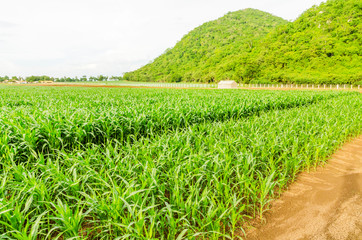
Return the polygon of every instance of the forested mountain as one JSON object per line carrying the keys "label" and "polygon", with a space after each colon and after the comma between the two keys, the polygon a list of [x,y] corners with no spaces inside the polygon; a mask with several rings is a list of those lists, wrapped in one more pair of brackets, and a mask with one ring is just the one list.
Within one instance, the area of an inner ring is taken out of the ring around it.
{"label": "forested mountain", "polygon": [[362,0],[330,0],[319,6],[315,6],[305,12],[295,22],[288,22],[282,19],[261,11],[250,9],[230,13],[219,19],[205,24],[192,31],[172,48],[149,64],[133,72],[125,74],[125,79],[137,81],[187,81],[210,82],[226,79],[233,79],[239,82],[247,83],[251,82],[318,83],[354,83],[362,84],[362,19]]}
{"label": "forested mountain", "polygon": [[262,79],[267,82],[323,83],[357,83],[361,84],[362,76],[362,0],[331,0],[318,6],[313,7],[305,12],[294,22],[285,25],[278,28],[261,41],[258,46],[249,57],[251,65],[256,67],[254,69],[254,79]]}
{"label": "forested mountain", "polygon": [[188,81],[201,81],[199,82],[213,81],[225,78],[234,78],[235,63],[227,64],[231,59],[235,59],[240,55],[250,52],[253,48],[257,40],[259,40],[276,27],[287,22],[286,20],[258,10],[252,9],[246,9],[239,11],[229,13],[217,20],[208,22],[195,29],[185,36],[176,44],[174,48],[167,50],[164,54],[157,58],[151,63],[131,73],[125,74],[125,78],[129,80],[140,81],[165,81],[169,82]]}

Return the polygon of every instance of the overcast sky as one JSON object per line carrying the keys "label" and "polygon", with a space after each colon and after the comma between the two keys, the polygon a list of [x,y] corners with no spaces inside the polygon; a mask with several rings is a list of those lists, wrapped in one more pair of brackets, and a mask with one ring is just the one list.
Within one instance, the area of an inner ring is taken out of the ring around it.
{"label": "overcast sky", "polygon": [[62,76],[118,75],[128,71],[134,70],[146,64],[169,48],[174,46],[182,37],[194,28],[208,21],[216,19],[230,11],[234,11],[246,8],[254,8],[269,12],[288,20],[296,19],[302,12],[314,5],[321,4],[322,0],[173,0],[30,0],[0,0],[0,76],[8,75],[12,76],[47,75],[58,77]]}

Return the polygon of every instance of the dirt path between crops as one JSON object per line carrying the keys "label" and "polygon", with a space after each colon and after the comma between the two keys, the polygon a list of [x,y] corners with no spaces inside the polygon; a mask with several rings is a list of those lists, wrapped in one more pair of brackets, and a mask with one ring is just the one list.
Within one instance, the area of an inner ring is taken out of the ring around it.
{"label": "dirt path between crops", "polygon": [[319,167],[316,171],[301,174],[298,178],[282,196],[272,204],[271,211],[265,215],[266,222],[249,231],[246,238],[248,240],[340,240],[362,240],[362,135],[360,137],[345,145],[341,150],[334,154],[325,167]]}

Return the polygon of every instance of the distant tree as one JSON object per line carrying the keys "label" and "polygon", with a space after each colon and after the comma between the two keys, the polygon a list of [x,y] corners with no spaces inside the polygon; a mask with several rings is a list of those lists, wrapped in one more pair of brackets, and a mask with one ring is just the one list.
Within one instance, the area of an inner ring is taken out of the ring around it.
{"label": "distant tree", "polygon": [[54,79],[48,76],[28,76],[30,77],[26,77],[26,81],[29,82],[43,81],[47,81],[52,80]]}
{"label": "distant tree", "polygon": [[181,75],[177,73],[173,73],[171,77],[171,82],[181,82],[182,80],[182,76]]}
{"label": "distant tree", "polygon": [[125,79],[121,76],[111,76],[109,79],[109,81],[120,81]]}
{"label": "distant tree", "polygon": [[80,79],[80,81],[88,81],[88,79],[86,75],[83,75]]}
{"label": "distant tree", "polygon": [[97,79],[99,81],[107,81],[108,80],[108,76],[99,75]]}

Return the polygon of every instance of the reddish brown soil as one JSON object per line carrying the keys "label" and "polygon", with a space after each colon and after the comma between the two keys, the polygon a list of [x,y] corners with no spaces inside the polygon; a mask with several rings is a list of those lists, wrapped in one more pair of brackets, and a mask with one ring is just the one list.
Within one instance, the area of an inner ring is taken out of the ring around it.
{"label": "reddish brown soil", "polygon": [[[25,86],[38,86],[57,87],[76,87],[95,88],[154,88],[159,89],[157,88],[170,89],[212,89],[210,88],[195,88],[177,87],[160,87],[142,86],[128,86],[110,85],[106,85],[88,84],[31,84]],[[17,84],[20,85],[24,86],[24,84]]]}
{"label": "reddish brown soil", "polygon": [[[218,88],[206,88],[184,87],[162,87],[140,86],[130,86],[108,85],[86,84],[76,84],[58,83],[54,83],[52,84],[30,84],[31,87],[32,86],[39,86],[66,87],[79,87],[100,88],[154,88],[179,89],[209,89],[214,90]],[[295,90],[312,91],[310,90],[321,91],[336,90],[338,89],[320,88],[313,88],[315,89],[309,88],[270,88],[255,88],[243,87],[238,89],[255,90],[279,90],[284,91]],[[358,91],[362,93],[362,89],[342,89],[342,88],[339,90],[350,91]],[[29,86],[30,85],[21,84],[16,84],[18,86]]]}
{"label": "reddish brown soil", "polygon": [[298,178],[282,196],[272,204],[271,210],[265,216],[265,221],[261,224],[247,233],[246,240],[351,240],[362,239],[362,136],[345,145],[341,150],[334,154],[325,167],[319,167],[316,171],[301,174]]}
{"label": "reddish brown soil", "polygon": [[329,91],[333,90],[338,91],[344,90],[342,91],[357,91],[362,92],[362,89],[342,89],[342,88],[337,90],[336,88],[331,89],[327,88],[326,89],[322,88],[288,88],[271,88],[273,87],[265,88],[254,88],[244,87],[239,89],[257,90],[276,90],[289,91],[293,90],[312,91]]}

